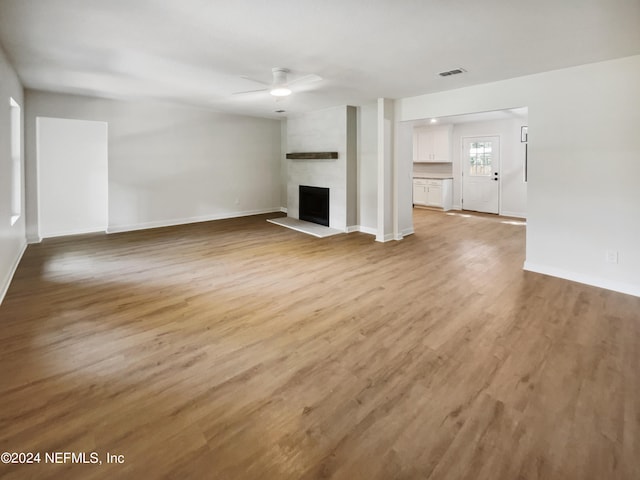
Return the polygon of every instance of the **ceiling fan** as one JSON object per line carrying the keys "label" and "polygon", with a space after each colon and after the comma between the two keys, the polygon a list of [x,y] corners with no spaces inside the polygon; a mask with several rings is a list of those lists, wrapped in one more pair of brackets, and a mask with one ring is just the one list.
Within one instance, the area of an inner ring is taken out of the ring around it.
{"label": "ceiling fan", "polygon": [[254,90],[236,92],[232,95],[238,95],[259,92],[268,92],[273,96],[277,98],[281,97],[285,97],[291,94],[293,86],[307,84],[321,80],[323,78],[314,74],[307,75],[288,81],[288,75],[291,70],[280,67],[273,67],[272,72],[273,78],[271,83],[267,83],[259,80],[243,76],[243,78],[267,86],[265,88]]}

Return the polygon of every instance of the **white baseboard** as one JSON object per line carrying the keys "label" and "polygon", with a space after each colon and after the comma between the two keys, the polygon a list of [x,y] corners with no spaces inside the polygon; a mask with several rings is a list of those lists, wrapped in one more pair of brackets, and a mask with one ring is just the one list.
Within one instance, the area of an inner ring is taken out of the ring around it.
{"label": "white baseboard", "polygon": [[454,204],[451,209],[454,210],[461,211],[462,209],[461,205],[459,204]]}
{"label": "white baseboard", "polygon": [[373,228],[364,226],[359,226],[359,231],[362,233],[373,235],[377,235],[377,228]]}
{"label": "white baseboard", "polygon": [[401,233],[403,237],[414,234],[415,232],[413,227],[409,227],[411,228],[404,229]]}
{"label": "white baseboard", "polygon": [[[73,231],[63,232],[59,232],[52,234],[47,235],[47,236],[43,238],[49,238],[64,237],[69,236],[82,235],[94,233],[104,233],[107,231],[105,230],[86,229],[86,230]],[[40,238],[38,242],[31,242],[34,243],[38,243],[43,240]]]}
{"label": "white baseboard", "polygon": [[394,234],[392,233],[387,234],[382,236],[381,235],[377,235],[375,241],[383,243],[390,241],[395,240]]}
{"label": "white baseboard", "polygon": [[288,213],[288,208],[286,207],[280,207],[280,212],[287,213]]}
{"label": "white baseboard", "polygon": [[640,297],[640,285],[623,282],[618,282],[598,277],[569,271],[557,268],[525,261],[523,268],[528,271],[543,274],[597,287],[622,293],[635,296]]}
{"label": "white baseboard", "polygon": [[3,280],[2,284],[0,286],[0,305],[4,299],[7,292],[12,281],[14,275],[28,245],[25,240],[22,247],[20,252],[14,261],[8,273]]}
{"label": "white baseboard", "polygon": [[276,213],[281,211],[280,207],[272,207],[274,208],[237,212],[232,212],[221,214],[210,215],[168,220],[155,221],[136,224],[109,226],[107,230],[108,234],[140,230],[173,226],[194,223],[248,216],[269,213]]}
{"label": "white baseboard", "polygon": [[503,211],[499,214],[502,216],[514,217],[517,218],[526,219],[526,214],[519,212]]}
{"label": "white baseboard", "polygon": [[37,244],[42,242],[42,238],[38,236],[37,237],[29,236],[28,234],[27,239],[27,243],[30,244]]}
{"label": "white baseboard", "polygon": [[359,232],[360,230],[360,226],[358,225],[354,225],[350,226],[347,226],[345,230],[346,233]]}

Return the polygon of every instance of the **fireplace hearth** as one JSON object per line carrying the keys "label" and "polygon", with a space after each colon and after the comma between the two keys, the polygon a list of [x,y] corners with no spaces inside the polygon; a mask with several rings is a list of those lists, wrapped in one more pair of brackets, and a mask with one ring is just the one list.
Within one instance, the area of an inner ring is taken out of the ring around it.
{"label": "fireplace hearth", "polygon": [[299,185],[299,219],[329,227],[329,188],[315,187],[311,186]]}

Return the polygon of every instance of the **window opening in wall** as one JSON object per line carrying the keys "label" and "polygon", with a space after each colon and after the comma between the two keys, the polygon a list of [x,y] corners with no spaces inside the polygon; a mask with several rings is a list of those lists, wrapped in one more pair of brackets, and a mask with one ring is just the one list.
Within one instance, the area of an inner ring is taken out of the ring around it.
{"label": "window opening in wall", "polygon": [[10,141],[11,147],[11,225],[14,225],[20,217],[22,208],[22,179],[21,156],[21,106],[12,98],[10,98],[10,123],[11,127],[10,131],[11,137]]}

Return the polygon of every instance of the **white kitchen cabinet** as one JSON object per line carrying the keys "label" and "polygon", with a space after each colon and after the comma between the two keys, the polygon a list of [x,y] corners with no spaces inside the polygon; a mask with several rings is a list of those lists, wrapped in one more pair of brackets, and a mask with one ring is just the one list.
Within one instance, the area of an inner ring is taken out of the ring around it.
{"label": "white kitchen cabinet", "polygon": [[413,204],[426,205],[427,203],[427,179],[413,179]]}
{"label": "white kitchen cabinet", "polygon": [[442,126],[415,127],[414,132],[414,138],[413,159],[414,163],[452,163],[451,153],[452,149],[452,125],[444,125]]}
{"label": "white kitchen cabinet", "polygon": [[453,197],[452,179],[425,179],[415,178],[413,181],[413,204],[439,208],[445,210],[451,210]]}
{"label": "white kitchen cabinet", "polygon": [[442,194],[442,187],[441,180],[429,180],[427,188],[427,198],[426,205],[438,207],[442,207],[443,203]]}

